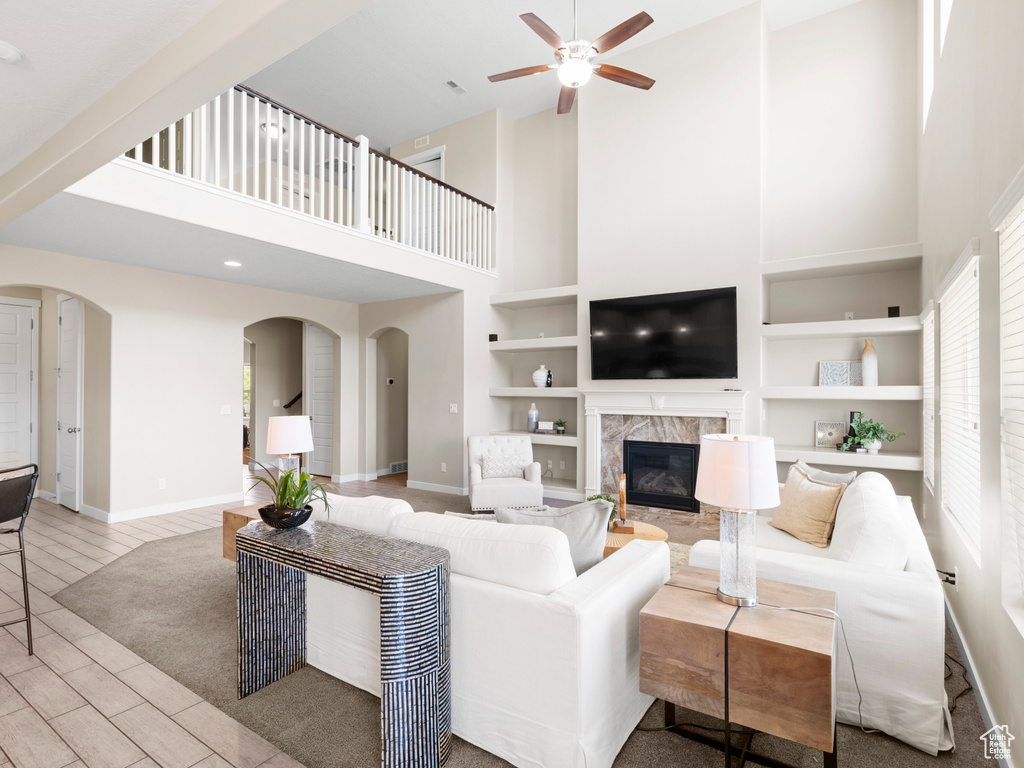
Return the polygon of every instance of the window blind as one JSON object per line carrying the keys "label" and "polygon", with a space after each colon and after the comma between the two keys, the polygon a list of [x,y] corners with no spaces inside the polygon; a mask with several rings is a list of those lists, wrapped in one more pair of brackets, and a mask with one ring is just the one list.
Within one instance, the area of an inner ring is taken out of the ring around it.
{"label": "window blind", "polygon": [[939,341],[940,349],[940,457],[942,507],[961,527],[969,542],[976,550],[980,549],[980,471],[979,294],[976,256],[971,256],[940,295]]}
{"label": "window blind", "polygon": [[1002,482],[1004,515],[1008,530],[1010,547],[1013,557],[1010,569],[1017,573],[1018,589],[1024,592],[1024,205],[1018,205],[999,228],[1001,337],[1001,404],[1003,424],[1001,438],[1003,462]]}
{"label": "window blind", "polygon": [[922,322],[923,368],[922,374],[923,382],[923,450],[924,476],[929,485],[934,489],[935,477],[935,314],[933,310],[928,312]]}

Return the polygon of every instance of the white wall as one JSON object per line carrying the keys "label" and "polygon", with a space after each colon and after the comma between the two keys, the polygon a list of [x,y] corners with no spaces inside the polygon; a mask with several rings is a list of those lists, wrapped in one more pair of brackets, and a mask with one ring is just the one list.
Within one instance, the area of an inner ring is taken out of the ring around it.
{"label": "white wall", "polygon": [[[50,285],[59,278],[60,287],[91,302],[110,314],[110,402],[109,431],[110,501],[108,510],[116,519],[235,500],[241,497],[239,457],[241,414],[240,378],[243,328],[267,317],[284,316],[309,319],[339,335],[340,356],[346,369],[356,370],[358,311],[354,305],[1,244],[0,273],[9,283],[33,286]],[[342,472],[354,474],[357,466],[356,421],[358,394],[355,378],[343,380],[340,415],[335,425]],[[158,489],[158,479],[166,479],[166,489]],[[221,414],[222,406],[229,406],[230,414]]]}
{"label": "white wall", "polygon": [[[395,329],[382,333],[377,339],[376,400],[377,426],[377,470],[388,470],[391,463],[407,461],[408,457],[409,368],[408,362],[409,348],[409,339],[405,332]],[[393,384],[388,384],[389,379],[393,380]]]}
{"label": "white wall", "polygon": [[[926,129],[920,141],[920,239],[924,246],[923,298],[933,298],[936,288],[972,237],[981,238],[981,531],[980,564],[975,560],[939,505],[940,499],[924,487],[925,505],[923,525],[938,568],[959,571],[958,591],[946,590],[950,607],[960,626],[996,723],[1005,724],[1019,739],[1024,730],[1024,664],[1023,624],[1015,625],[1001,598],[1003,589],[1013,584],[1002,570],[1006,525],[1001,516],[1000,460],[998,244],[987,215],[1024,162],[1024,92],[1019,85],[1024,66],[1024,5],[1014,0],[957,0],[953,6],[944,49],[936,68],[935,88]],[[960,734],[965,743],[978,734]],[[941,490],[941,470],[936,482]]]}
{"label": "white wall", "polygon": [[916,187],[916,0],[862,0],[844,8],[770,34],[769,49],[770,85],[768,167],[766,191],[766,259],[781,259],[914,242],[917,234]]}
{"label": "white wall", "polygon": [[250,456],[268,466],[275,466],[278,456],[265,453],[268,419],[276,416],[301,415],[303,411],[301,399],[287,410],[283,407],[303,389],[303,326],[300,321],[288,318],[271,318],[248,326],[243,331],[245,338],[250,339],[251,371],[254,395],[251,399],[250,438]]}

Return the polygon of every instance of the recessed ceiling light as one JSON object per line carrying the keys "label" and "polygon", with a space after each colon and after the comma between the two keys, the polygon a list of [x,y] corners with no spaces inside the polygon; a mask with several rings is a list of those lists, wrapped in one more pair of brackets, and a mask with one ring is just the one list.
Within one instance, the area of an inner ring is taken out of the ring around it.
{"label": "recessed ceiling light", "polygon": [[25,56],[24,52],[11,43],[0,40],[0,61],[11,64],[21,61]]}
{"label": "recessed ceiling light", "polygon": [[243,265],[239,262],[235,261],[225,261],[224,264],[225,266],[234,267],[240,267]]}

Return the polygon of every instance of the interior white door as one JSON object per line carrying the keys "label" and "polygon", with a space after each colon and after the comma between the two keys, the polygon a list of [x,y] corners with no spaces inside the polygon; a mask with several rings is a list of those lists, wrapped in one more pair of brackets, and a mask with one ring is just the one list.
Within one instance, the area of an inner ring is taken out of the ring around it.
{"label": "interior white door", "polygon": [[305,394],[303,399],[306,411],[311,420],[314,449],[307,457],[307,470],[313,474],[330,477],[332,473],[334,440],[334,340],[325,332],[316,326],[307,324],[305,328]]}
{"label": "interior white door", "polygon": [[83,308],[80,299],[61,295],[58,300],[57,379],[57,503],[79,512],[82,502],[83,356]]}
{"label": "interior white door", "polygon": [[33,416],[35,409],[33,386],[34,378],[34,342],[33,323],[35,311],[34,307],[0,303],[0,469],[23,465],[36,460],[33,448]]}

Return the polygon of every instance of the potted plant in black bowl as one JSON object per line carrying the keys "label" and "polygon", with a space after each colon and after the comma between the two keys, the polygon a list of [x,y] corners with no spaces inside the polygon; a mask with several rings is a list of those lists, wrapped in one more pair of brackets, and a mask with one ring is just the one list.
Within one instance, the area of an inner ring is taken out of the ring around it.
{"label": "potted plant in black bowl", "polygon": [[[255,480],[269,487],[273,495],[273,502],[258,509],[262,521],[269,526],[278,529],[287,529],[296,527],[306,522],[314,511],[310,502],[317,498],[322,499],[329,518],[330,508],[325,489],[308,474],[294,469],[281,473],[276,477],[262,463],[257,462],[269,477],[254,476]],[[250,489],[255,488],[255,483]]]}

